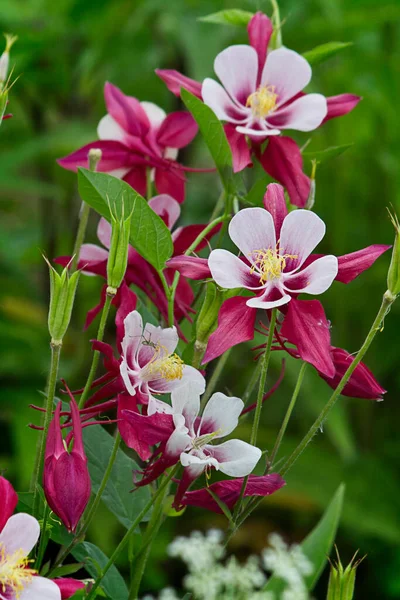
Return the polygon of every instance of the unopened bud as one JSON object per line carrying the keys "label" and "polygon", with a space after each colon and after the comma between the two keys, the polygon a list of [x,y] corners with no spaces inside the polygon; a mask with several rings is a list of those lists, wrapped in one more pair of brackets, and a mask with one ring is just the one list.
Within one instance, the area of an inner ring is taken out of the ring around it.
{"label": "unopened bud", "polygon": [[71,276],[69,275],[68,266],[62,271],[61,275],[55,270],[49,262],[45,259],[49,267],[50,281],[50,302],[48,318],[48,325],[52,345],[60,345],[69,325],[80,271],[74,272]]}
{"label": "unopened bud", "polygon": [[2,90],[3,84],[7,79],[9,67],[9,53],[11,48],[17,39],[17,36],[12,35],[8,34],[4,34],[6,41],[6,46],[4,51],[0,58],[0,86]]}
{"label": "unopened bud", "polygon": [[110,295],[115,295],[124,278],[126,271],[128,259],[129,243],[131,219],[133,210],[125,219],[125,213],[124,203],[122,200],[122,215],[119,217],[116,212],[114,213],[109,203],[112,231],[111,236],[110,249],[107,264],[107,281],[108,287],[106,292]]}
{"label": "unopened bud", "polygon": [[352,559],[345,570],[341,563],[337,549],[336,548],[337,556],[337,560],[335,563],[331,562],[331,569],[328,587],[327,600],[352,600],[354,593],[356,570],[363,559],[355,560],[356,554]]}
{"label": "unopened bud", "polygon": [[194,359],[193,366],[199,365],[207,347],[207,343],[210,336],[216,328],[218,320],[218,314],[221,306],[225,298],[225,294],[219,290],[213,282],[209,282],[206,287],[206,292],[203,304],[198,315],[196,329],[196,338],[194,346]]}
{"label": "unopened bud", "polygon": [[400,292],[400,224],[398,218],[396,214],[389,211],[390,218],[395,229],[395,238],[392,253],[391,261],[388,273],[387,283],[388,289],[392,296],[397,296]]}
{"label": "unopened bud", "polygon": [[97,170],[98,163],[99,163],[102,157],[102,150],[98,148],[91,148],[88,153],[89,170],[93,172]]}

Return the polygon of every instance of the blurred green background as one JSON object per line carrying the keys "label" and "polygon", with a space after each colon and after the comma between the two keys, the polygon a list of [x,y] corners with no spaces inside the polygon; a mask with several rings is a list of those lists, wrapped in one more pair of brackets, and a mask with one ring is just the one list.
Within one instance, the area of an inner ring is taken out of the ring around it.
{"label": "blurred green background", "polygon": [[[83,0],[2,0],[0,29],[20,36],[12,51],[14,74],[20,76],[11,93],[9,109],[15,116],[2,124],[0,134],[1,269],[0,282],[0,374],[2,382],[0,421],[0,466],[21,491],[29,485],[36,435],[26,424],[38,418],[27,405],[40,402],[39,391],[44,389],[49,353],[46,320],[48,281],[43,252],[49,257],[71,252],[80,204],[74,174],[62,170],[54,160],[96,138],[96,125],[105,112],[102,89],[106,79],[121,87],[124,92],[157,103],[170,112],[181,105],[154,74],[155,67],[176,68],[197,79],[212,75],[213,58],[226,44],[247,42],[244,29],[201,23],[196,18],[226,7],[270,11],[269,3],[258,2],[231,3],[218,0],[99,0],[92,2]],[[398,102],[400,91],[400,3],[395,0],[281,0],[284,44],[301,53],[327,41],[352,41],[353,47],[315,68],[311,89],[329,95],[352,91],[365,99],[351,115],[331,121],[313,134],[310,148],[319,149],[354,142],[349,151],[318,169],[316,210],[328,225],[322,249],[340,255],[374,243],[392,243],[393,232],[385,208],[392,203],[399,211],[400,169]],[[325,427],[288,475],[286,489],[264,502],[233,541],[231,550],[244,554],[262,549],[269,531],[279,531],[290,541],[300,540],[308,532],[342,480],[347,484],[345,507],[337,542],[345,561],[358,549],[368,556],[359,569],[356,598],[400,598],[400,478],[399,469],[400,441],[398,436],[400,380],[399,358],[400,302],[393,309],[365,361],[388,391],[383,403],[342,398]],[[349,286],[335,283],[322,299],[332,326],[333,343],[354,353],[360,347],[384,293],[389,256],[384,255],[372,268]],[[90,357],[89,339],[95,336],[96,326],[82,333],[85,311],[96,303],[102,283],[98,278],[82,278],[73,322],[64,344],[61,372],[73,389],[83,384]],[[174,534],[225,524],[219,516],[192,509],[165,526],[156,545],[144,583],[143,591],[179,582],[180,566],[165,559],[165,547]],[[310,367],[280,457],[288,453],[303,435],[329,396],[329,389]],[[219,193],[219,183],[214,175],[190,174],[182,223],[207,221]],[[300,364],[288,359],[286,380],[264,408],[261,436],[263,448],[271,448],[284,414]],[[219,387],[240,395],[253,368],[251,349],[242,346],[234,352]],[[122,531],[105,509],[100,524],[92,529],[92,539],[108,554]],[[210,158],[200,137],[180,156],[185,165],[210,166]],[[280,357],[273,355],[271,383],[279,373]],[[326,578],[315,591],[315,598],[325,598]],[[88,239],[95,241],[96,219],[93,214]],[[248,436],[250,421],[243,422],[241,435]],[[303,144],[308,138],[304,133],[296,139]],[[112,322],[107,335],[113,339]]]}

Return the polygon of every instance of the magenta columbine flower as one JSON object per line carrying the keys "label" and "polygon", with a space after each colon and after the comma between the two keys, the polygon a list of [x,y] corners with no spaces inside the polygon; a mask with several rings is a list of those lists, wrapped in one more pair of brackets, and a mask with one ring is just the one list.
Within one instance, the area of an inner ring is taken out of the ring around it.
{"label": "magenta columbine flower", "polygon": [[168,404],[156,399],[154,395],[170,393],[190,381],[197,387],[201,394],[205,388],[205,380],[201,373],[191,366],[184,364],[183,360],[175,353],[179,338],[175,327],[166,328],[158,327],[148,323],[143,327],[142,317],[137,311],[133,311],[124,319],[124,329],[125,333],[122,343],[122,359],[120,365],[120,372],[127,391],[132,396],[138,395],[138,399],[148,402],[147,414],[151,415],[157,412],[170,412],[171,408]]}
{"label": "magenta columbine flower", "polygon": [[227,48],[217,55],[214,64],[214,70],[222,84],[208,78],[203,82],[202,91],[203,100],[215,113],[219,119],[235,125],[238,132],[257,139],[272,135],[279,135],[282,129],[293,129],[301,131],[310,131],[319,127],[327,114],[327,100],[322,94],[299,95],[311,80],[312,70],[306,59],[294,51],[285,48],[269,51],[259,79],[259,58],[255,49],[247,45],[236,45]]}
{"label": "magenta columbine flower", "polygon": [[325,234],[325,224],[316,214],[306,210],[296,210],[288,214],[283,221],[279,239],[277,239],[273,217],[267,210],[260,208],[248,208],[240,211],[232,218],[229,227],[229,235],[243,255],[241,259],[225,249],[212,250],[209,259],[209,266],[212,276],[218,285],[227,289],[244,288],[255,292],[256,296],[247,300],[246,305],[253,308],[269,309],[283,305],[289,302],[293,296],[301,293],[320,294],[328,289],[338,273],[338,259],[331,255],[320,257],[305,267],[304,263]]}

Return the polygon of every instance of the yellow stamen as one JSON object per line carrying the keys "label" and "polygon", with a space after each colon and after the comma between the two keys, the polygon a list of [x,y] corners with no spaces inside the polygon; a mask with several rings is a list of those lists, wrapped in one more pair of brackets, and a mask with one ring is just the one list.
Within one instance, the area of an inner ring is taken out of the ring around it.
{"label": "yellow stamen", "polygon": [[259,283],[264,284],[269,281],[279,278],[286,267],[286,259],[290,258],[295,259],[299,257],[297,255],[281,254],[277,245],[277,248],[264,250],[254,250],[251,255],[252,266],[249,273],[253,274],[257,270],[260,275]]}
{"label": "yellow stamen", "polygon": [[[175,353],[169,354],[166,348],[157,343],[153,357],[149,362],[144,369],[147,377],[150,376],[158,376],[169,381],[177,379],[182,379],[184,363],[182,359]],[[162,354],[166,355],[161,358]]]}
{"label": "yellow stamen", "polygon": [[275,86],[260,86],[257,91],[249,95],[246,102],[246,106],[250,106],[252,110],[253,117],[261,119],[266,117],[269,113],[275,109],[278,97],[274,90],[275,90]]}
{"label": "yellow stamen", "polygon": [[13,597],[17,600],[19,599],[26,586],[32,581],[33,576],[38,572],[33,569],[29,569],[29,565],[32,561],[26,558],[24,551],[21,549],[11,554],[7,554],[4,546],[0,545],[0,594],[3,594],[12,592]]}
{"label": "yellow stamen", "polygon": [[222,432],[221,428],[216,431],[208,434],[206,434],[202,435],[192,440],[192,445],[194,449],[199,450],[204,446],[212,441],[215,437],[220,435]]}

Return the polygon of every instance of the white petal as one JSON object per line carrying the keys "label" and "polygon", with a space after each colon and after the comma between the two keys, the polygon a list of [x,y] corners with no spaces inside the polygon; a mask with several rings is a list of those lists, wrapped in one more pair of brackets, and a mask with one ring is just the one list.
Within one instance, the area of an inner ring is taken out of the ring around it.
{"label": "white petal", "polygon": [[251,473],[259,460],[262,454],[260,449],[241,440],[233,439],[216,446],[207,445],[206,448],[209,450],[219,463],[219,470],[227,475],[234,477],[240,477],[245,476]]}
{"label": "white petal", "polygon": [[98,136],[100,140],[108,140],[123,141],[127,134],[117,122],[111,116],[107,114],[100,121],[98,125],[97,132]]}
{"label": "white petal", "polygon": [[150,416],[156,413],[172,414],[172,407],[167,403],[162,401],[155,398],[149,393],[147,414]]}
{"label": "white petal", "polygon": [[12,554],[21,549],[26,557],[37,543],[40,533],[40,527],[38,521],[30,515],[23,513],[10,516],[0,535],[0,546],[4,547],[7,554]]}
{"label": "white petal", "polygon": [[315,213],[308,210],[301,209],[297,209],[288,214],[284,221],[281,229],[280,242],[280,248],[281,254],[287,254],[295,256],[297,258],[286,259],[285,275],[300,267],[306,259],[323,238],[325,234],[326,228],[324,222]]}
{"label": "white petal", "polygon": [[110,248],[112,229],[111,225],[106,219],[102,217],[98,223],[97,232],[97,236],[100,242],[108,249]]}
{"label": "white petal", "polygon": [[286,48],[279,48],[268,53],[261,79],[261,85],[266,86],[274,86],[274,90],[278,95],[278,106],[280,106],[305,88],[311,80],[312,72],[310,65],[300,54]]}
{"label": "white petal", "polygon": [[254,251],[259,250],[266,250],[269,248],[275,248],[276,242],[275,229],[273,219],[270,213],[262,208],[246,208],[239,211],[232,219],[229,225],[229,234],[232,240],[248,260],[250,260]]}
{"label": "white petal", "polygon": [[165,451],[166,455],[178,458],[184,450],[191,448],[191,438],[185,430],[175,429],[176,430],[172,433],[167,442]]}
{"label": "white petal", "polygon": [[145,328],[143,334],[146,340],[150,340],[152,344],[158,345],[162,351],[162,354],[168,355],[174,352],[179,341],[179,337],[175,326],[167,328],[163,328],[160,326],[154,326],[153,324],[147,323]]}
{"label": "white petal", "polygon": [[170,393],[189,383],[192,384],[194,389],[196,389],[198,394],[202,394],[205,389],[205,380],[201,372],[189,365],[183,365],[183,371],[182,378],[178,378],[171,380],[164,379],[158,374],[154,374],[154,379],[149,380],[148,383],[149,388],[153,393],[158,394]]}
{"label": "white petal", "polygon": [[[169,160],[173,160],[173,161],[177,159],[179,152],[180,151],[176,148],[166,147],[163,154],[164,158],[168,159]],[[154,179],[151,180],[154,181]]]}
{"label": "white petal", "polygon": [[260,287],[258,277],[250,272],[251,267],[229,251],[222,249],[212,250],[209,257],[208,264],[213,278],[219,286],[228,289],[234,289],[238,287],[243,287],[249,289],[257,289]]}
{"label": "white petal", "polygon": [[291,299],[291,295],[283,294],[281,297],[275,300],[265,300],[266,295],[249,299],[246,303],[247,306],[254,308],[261,309],[265,310],[278,307],[288,303]]}
{"label": "white petal", "polygon": [[[79,261],[81,261],[89,267],[91,263],[95,263],[105,261],[108,259],[108,251],[101,247],[94,244],[83,244],[80,251],[79,257]],[[95,274],[85,270],[83,267],[82,272],[86,275],[95,276]]]}
{"label": "white petal", "polygon": [[242,127],[244,126],[239,126],[235,129],[240,133],[255,138],[260,138],[274,135],[278,135],[281,133],[280,129],[273,129],[269,128],[261,129],[253,129],[250,124],[249,126]]}
{"label": "white petal", "polygon": [[142,101],[140,104],[144,110],[151,124],[152,128],[158,129],[161,124],[165,118],[166,114],[164,110],[155,104],[151,102],[146,101]]}
{"label": "white petal", "polygon": [[220,431],[216,438],[227,436],[237,427],[239,418],[244,406],[243,401],[237,397],[229,397],[222,393],[218,392],[212,395],[205,408],[199,429],[199,435]]}
{"label": "white petal", "polygon": [[168,228],[171,229],[179,218],[181,210],[178,202],[173,198],[167,194],[161,194],[152,198],[148,203],[155,213],[163,217],[165,214]]}
{"label": "white petal", "polygon": [[20,600],[61,600],[61,593],[59,588],[52,580],[37,576],[36,575],[20,594],[18,598]]}
{"label": "white petal", "polygon": [[318,295],[324,292],[330,287],[338,272],[338,261],[335,256],[329,255],[320,258],[314,261],[303,270],[283,278],[283,287],[293,293],[305,293]]}
{"label": "white petal", "polygon": [[122,343],[122,352],[124,357],[127,362],[129,367],[133,367],[136,366],[136,351],[143,338],[143,324],[141,315],[135,310],[127,315],[124,321],[124,337]]}
{"label": "white petal", "polygon": [[193,432],[193,424],[200,411],[200,392],[196,384],[188,382],[187,384],[181,386],[172,392],[171,397],[171,402],[174,414],[184,416],[185,424],[189,431]]}
{"label": "white petal", "polygon": [[212,456],[205,456],[201,451],[201,457],[195,452],[197,451],[193,451],[189,453],[181,453],[180,458],[181,464],[186,468],[190,468],[192,477],[198,477],[205,469],[206,466],[214,467],[214,468],[218,469],[219,467],[218,461]]}
{"label": "white petal", "polygon": [[257,53],[254,48],[248,45],[234,45],[225,49],[216,56],[214,63],[214,70],[229,95],[239,103],[245,106],[248,96],[255,91],[257,86],[258,60]]}
{"label": "white petal", "polygon": [[327,102],[325,97],[320,94],[308,94],[293,101],[281,109],[279,109],[267,118],[269,124],[273,127],[278,127],[281,129],[294,129],[300,131],[311,131],[320,126],[327,113]]}
{"label": "white petal", "polygon": [[128,166],[128,168],[122,168],[114,169],[110,171],[107,171],[108,174],[114,177],[121,179],[131,170]]}
{"label": "white petal", "polygon": [[140,382],[133,384],[130,377],[130,372],[131,370],[127,364],[126,360],[122,359],[120,366],[120,373],[126,388],[129,394],[132,396],[136,395],[136,388],[138,387],[139,383]]}
{"label": "white petal", "polygon": [[251,108],[244,107],[240,108],[235,104],[221,85],[212,79],[206,78],[202,85],[202,97],[205,104],[210,107],[218,118],[218,119],[236,124],[246,124],[251,118]]}

